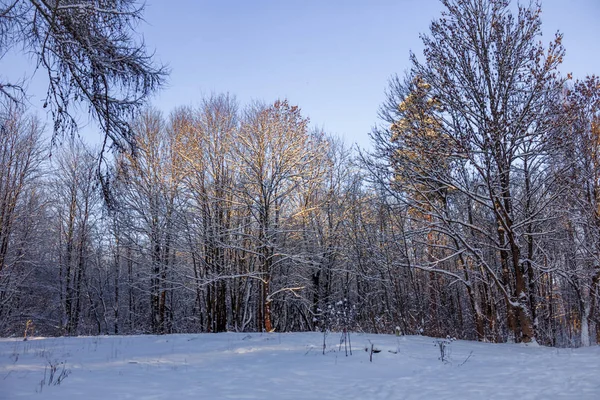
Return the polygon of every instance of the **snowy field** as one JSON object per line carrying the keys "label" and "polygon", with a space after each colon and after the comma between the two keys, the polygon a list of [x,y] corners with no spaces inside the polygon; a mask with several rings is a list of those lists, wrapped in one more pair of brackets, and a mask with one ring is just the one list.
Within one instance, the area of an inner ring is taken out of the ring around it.
{"label": "snowy field", "polygon": [[[322,355],[323,335],[318,333],[268,334],[226,334],[148,336],[123,336],[31,339],[27,341],[0,338],[0,399],[83,399],[88,400],[111,399],[468,399],[600,399],[600,347],[577,349],[560,349],[531,346],[454,341],[447,345],[446,362],[440,361],[441,351],[436,339],[426,337],[352,334],[351,339],[353,355],[345,356],[344,345],[339,351],[340,333],[328,334],[326,354]],[[380,351],[369,361],[370,354],[364,350],[372,345]]]}

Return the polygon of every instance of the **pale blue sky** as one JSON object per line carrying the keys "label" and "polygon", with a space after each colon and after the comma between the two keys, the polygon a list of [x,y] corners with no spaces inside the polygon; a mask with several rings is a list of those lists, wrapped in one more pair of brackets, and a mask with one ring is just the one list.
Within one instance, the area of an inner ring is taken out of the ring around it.
{"label": "pale blue sky", "polygon": [[[430,22],[439,16],[443,7],[438,0],[381,0],[235,1],[184,1],[172,2],[148,0],[146,14],[148,25],[143,29],[148,44],[155,48],[161,60],[170,64],[172,71],[169,87],[153,101],[159,108],[167,110],[178,104],[195,104],[203,94],[214,92],[229,92],[236,95],[242,103],[257,99],[269,101],[285,97],[302,108],[313,124],[344,137],[349,144],[356,142],[363,146],[368,145],[367,133],[377,121],[377,108],[383,100],[387,80],[393,73],[401,73],[411,67],[408,59],[410,49],[420,55],[422,48],[419,33],[428,32]],[[544,0],[543,5],[544,42],[548,42],[559,28],[565,35],[564,44],[567,50],[563,71],[572,71],[577,77],[600,72],[600,0]]]}
{"label": "pale blue sky", "polygon": [[[439,17],[442,7],[438,0],[321,0],[294,1],[280,0],[245,1],[241,0],[185,0],[173,1],[147,0],[145,17],[146,22],[139,27],[150,49],[155,49],[158,59],[169,64],[172,71],[167,87],[153,98],[153,104],[168,114],[176,106],[198,104],[202,96],[212,93],[229,92],[244,104],[254,99],[270,102],[278,98],[287,98],[294,104],[299,105],[314,125],[345,138],[347,144],[369,145],[367,133],[377,121],[377,108],[383,100],[387,80],[393,73],[401,73],[410,67],[408,58],[410,49],[420,55],[422,48],[418,33],[427,33],[432,19]],[[563,67],[563,72],[573,72],[576,78],[600,72],[600,0],[543,0],[543,42],[549,42],[557,29],[563,32],[567,54]],[[31,103],[40,103],[43,91]],[[0,68],[6,71],[5,61],[0,61]],[[90,127],[84,130],[86,136],[90,135]],[[19,68],[17,63],[7,69]]]}

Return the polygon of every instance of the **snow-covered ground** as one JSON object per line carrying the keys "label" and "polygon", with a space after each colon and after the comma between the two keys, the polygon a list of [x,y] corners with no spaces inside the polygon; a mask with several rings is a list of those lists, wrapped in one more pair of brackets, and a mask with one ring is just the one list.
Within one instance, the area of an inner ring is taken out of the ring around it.
{"label": "snow-covered ground", "polygon": [[[440,349],[436,339],[425,337],[351,334],[353,355],[345,356],[344,346],[339,352],[340,333],[332,333],[327,336],[326,355],[322,354],[323,335],[316,333],[214,334],[150,336],[123,336],[31,339],[27,341],[15,339],[0,339],[0,399],[118,400],[123,399],[429,399],[600,399],[600,347],[576,349],[560,349],[532,346],[453,341],[447,347],[448,362],[440,361]],[[382,351],[374,355],[372,363],[365,349],[371,345]]]}

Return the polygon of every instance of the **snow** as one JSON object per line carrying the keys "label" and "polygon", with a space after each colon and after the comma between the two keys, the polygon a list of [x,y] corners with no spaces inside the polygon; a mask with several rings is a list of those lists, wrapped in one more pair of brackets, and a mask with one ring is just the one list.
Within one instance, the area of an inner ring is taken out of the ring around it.
{"label": "snow", "polygon": [[[417,336],[374,335],[350,334],[354,355],[345,356],[344,347],[338,352],[341,333],[328,333],[326,355],[322,355],[323,335],[318,333],[225,333],[153,336],[113,336],[62,338],[0,339],[0,399],[118,400],[123,399],[413,399],[600,399],[600,346],[575,349],[560,349],[518,344],[490,344],[457,340],[446,343],[448,362],[440,361],[439,339]],[[57,366],[53,381],[64,371],[61,383],[48,385],[51,363]],[[369,353],[364,351],[372,344],[382,352],[373,355],[373,363],[369,362]]]}

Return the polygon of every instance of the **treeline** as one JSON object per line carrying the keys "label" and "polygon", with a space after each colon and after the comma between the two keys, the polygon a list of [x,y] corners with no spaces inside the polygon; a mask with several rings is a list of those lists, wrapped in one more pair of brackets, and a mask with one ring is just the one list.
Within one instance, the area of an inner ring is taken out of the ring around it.
{"label": "treeline", "polygon": [[410,271],[379,262],[386,230],[392,235],[401,222],[368,187],[352,153],[339,140],[310,129],[299,108],[280,100],[271,105],[254,104],[240,111],[233,97],[221,95],[206,99],[199,108],[180,108],[166,118],[157,110],[147,110],[132,123],[137,141],[135,154],[117,154],[107,183],[109,196],[106,200],[95,176],[97,166],[96,153],[77,140],[61,145],[48,161],[37,124],[17,113],[6,116],[2,184],[3,265],[0,318],[3,334],[20,334],[27,320],[32,320],[39,334],[51,335],[294,330],[318,330],[333,322],[331,308],[344,304],[351,328],[386,332],[398,324],[403,295],[409,295]]}
{"label": "treeline", "polygon": [[379,126],[371,132],[372,152],[349,149],[341,140],[311,127],[299,108],[285,101],[241,107],[231,95],[215,95],[204,99],[198,107],[181,107],[166,115],[148,108],[131,121],[133,151],[116,152],[100,181],[98,151],[73,138],[56,147],[44,143],[39,122],[11,104],[2,108],[0,146],[0,335],[22,335],[26,326],[41,335],[117,334],[194,332],[342,330],[446,336],[495,342],[530,341],[559,346],[589,345],[600,340],[598,293],[600,273],[600,79],[591,77],[575,82],[557,72],[565,52],[558,34],[547,48],[541,44],[540,8],[520,6],[514,15],[507,1],[443,0],[448,10],[424,38],[424,62],[413,55],[411,71],[391,79]]}

